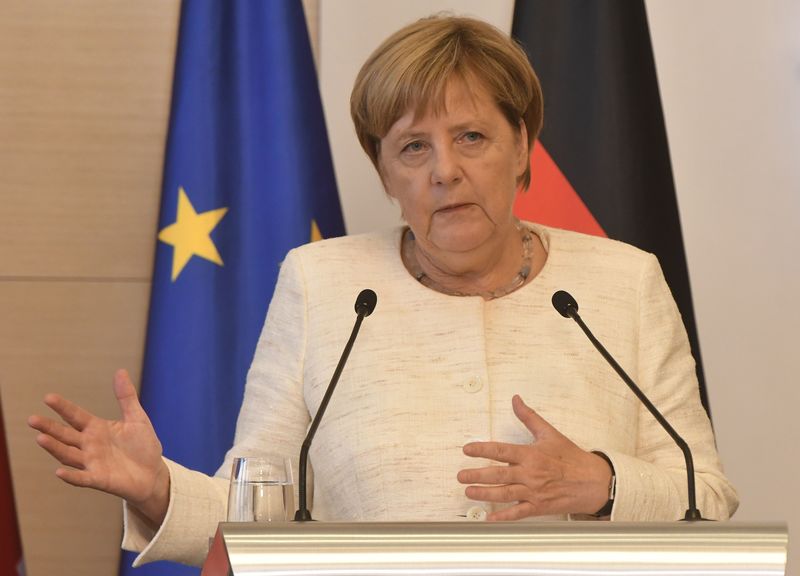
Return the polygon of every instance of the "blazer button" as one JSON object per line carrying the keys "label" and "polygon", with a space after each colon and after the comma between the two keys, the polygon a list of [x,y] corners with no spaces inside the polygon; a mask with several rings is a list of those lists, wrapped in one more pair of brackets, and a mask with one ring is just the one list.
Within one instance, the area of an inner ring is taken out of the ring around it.
{"label": "blazer button", "polygon": [[468,520],[473,521],[484,521],[487,516],[487,512],[483,507],[479,506],[471,506],[467,511],[466,516]]}
{"label": "blazer button", "polygon": [[464,386],[465,391],[469,393],[476,393],[483,389],[483,383],[481,377],[473,377],[466,382]]}

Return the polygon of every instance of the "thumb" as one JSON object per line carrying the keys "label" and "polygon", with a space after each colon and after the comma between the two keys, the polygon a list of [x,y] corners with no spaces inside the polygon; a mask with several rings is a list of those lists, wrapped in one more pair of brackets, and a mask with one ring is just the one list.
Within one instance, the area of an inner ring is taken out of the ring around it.
{"label": "thumb", "polygon": [[512,399],[512,407],[515,415],[533,435],[535,440],[540,439],[554,428],[531,408],[527,406],[519,395],[514,395]]}
{"label": "thumb", "polygon": [[116,371],[114,378],[114,392],[121,410],[123,421],[137,421],[147,417],[138,399],[137,392],[126,369],[121,369]]}

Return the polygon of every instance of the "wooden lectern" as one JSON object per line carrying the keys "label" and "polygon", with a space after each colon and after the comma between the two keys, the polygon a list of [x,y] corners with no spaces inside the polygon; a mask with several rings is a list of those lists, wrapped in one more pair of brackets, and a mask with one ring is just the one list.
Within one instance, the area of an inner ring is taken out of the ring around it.
{"label": "wooden lectern", "polygon": [[403,575],[430,576],[624,576],[733,575],[784,576],[786,570],[788,534],[785,524],[753,524],[730,522],[629,523],[623,522],[526,522],[358,523],[291,522],[287,523],[221,523],[201,576],[314,576],[398,576]]}

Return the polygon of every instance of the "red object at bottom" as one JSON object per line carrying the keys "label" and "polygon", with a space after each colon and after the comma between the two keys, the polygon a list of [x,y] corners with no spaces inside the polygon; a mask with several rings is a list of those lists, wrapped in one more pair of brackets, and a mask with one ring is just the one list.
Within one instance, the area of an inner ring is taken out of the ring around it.
{"label": "red object at bottom", "polygon": [[7,449],[5,438],[5,430],[2,415],[2,410],[0,406],[0,575],[7,576],[23,575],[22,564],[22,550],[16,514],[16,510]]}

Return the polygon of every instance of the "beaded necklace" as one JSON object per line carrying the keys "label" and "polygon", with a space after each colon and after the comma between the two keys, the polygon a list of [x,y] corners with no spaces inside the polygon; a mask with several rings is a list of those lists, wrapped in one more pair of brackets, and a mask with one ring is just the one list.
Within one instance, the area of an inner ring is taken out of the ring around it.
{"label": "beaded necklace", "polygon": [[443,286],[428,276],[422,269],[416,257],[414,247],[416,241],[413,233],[409,228],[404,235],[402,243],[402,257],[413,277],[423,285],[438,292],[454,296],[480,296],[486,299],[493,299],[502,297],[520,288],[526,281],[531,272],[533,252],[533,241],[532,232],[518,222],[516,226],[520,233],[523,247],[521,267],[515,277],[507,284],[491,291],[470,293],[452,290]]}

